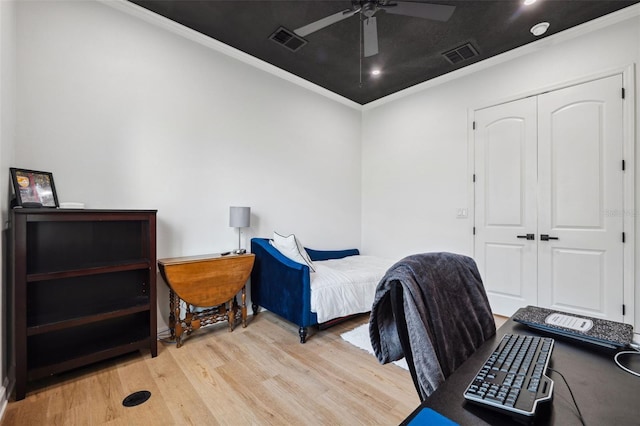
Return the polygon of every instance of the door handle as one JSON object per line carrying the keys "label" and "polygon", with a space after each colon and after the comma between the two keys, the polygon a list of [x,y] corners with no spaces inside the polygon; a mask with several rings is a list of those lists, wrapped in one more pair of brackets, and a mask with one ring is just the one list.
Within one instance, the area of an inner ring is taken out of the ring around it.
{"label": "door handle", "polygon": [[540,234],[540,239],[541,241],[558,240],[558,237],[552,237],[547,234]]}
{"label": "door handle", "polygon": [[524,235],[518,235],[517,238],[522,238],[528,240],[535,240],[535,235],[533,234],[528,234]]}

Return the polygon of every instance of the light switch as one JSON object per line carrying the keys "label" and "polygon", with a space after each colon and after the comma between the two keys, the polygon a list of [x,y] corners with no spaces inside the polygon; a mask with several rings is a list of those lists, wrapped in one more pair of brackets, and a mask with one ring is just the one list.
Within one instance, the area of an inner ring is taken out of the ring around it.
{"label": "light switch", "polygon": [[466,208],[458,208],[457,211],[456,217],[459,218],[467,218],[468,216],[468,209]]}

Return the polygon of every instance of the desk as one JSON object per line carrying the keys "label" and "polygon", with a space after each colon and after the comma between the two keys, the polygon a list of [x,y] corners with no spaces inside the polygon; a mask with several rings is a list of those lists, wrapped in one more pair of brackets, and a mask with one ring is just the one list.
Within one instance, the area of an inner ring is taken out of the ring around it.
{"label": "desk", "polygon": [[[209,325],[220,321],[227,320],[229,324],[229,331],[233,330],[235,322],[241,316],[243,327],[246,327],[247,312],[246,307],[246,290],[245,285],[250,275],[253,266],[255,255],[247,254],[222,256],[218,254],[159,259],[158,264],[162,276],[170,289],[169,299],[170,306],[169,325],[172,339],[175,339],[178,349],[182,344],[182,336],[185,331],[189,334],[202,326]],[[241,290],[242,294],[241,311],[238,311],[236,296]],[[186,305],[185,315],[181,317],[181,305],[184,301]]]}
{"label": "desk", "polygon": [[[614,364],[613,358],[614,352],[556,338],[549,366],[563,374],[571,387],[586,424],[590,426],[603,425],[640,425],[640,378],[625,372]],[[509,319],[498,331],[495,337],[487,341],[402,423],[407,424],[424,407],[429,407],[461,425],[513,425],[514,421],[507,415],[465,401],[463,393],[467,386],[506,333],[515,333],[527,335],[539,335],[532,330]],[[547,373],[555,382],[553,400],[535,415],[535,425],[580,425],[576,410],[564,381],[556,372]]]}

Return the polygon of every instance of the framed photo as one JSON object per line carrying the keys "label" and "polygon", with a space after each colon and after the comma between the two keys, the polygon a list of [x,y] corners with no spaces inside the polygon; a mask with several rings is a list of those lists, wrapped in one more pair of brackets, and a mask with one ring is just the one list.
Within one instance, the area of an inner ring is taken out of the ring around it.
{"label": "framed photo", "polygon": [[54,208],[59,207],[59,205],[54,183],[52,173],[46,172],[14,168],[10,168],[11,176],[18,206],[27,207],[47,207]]}

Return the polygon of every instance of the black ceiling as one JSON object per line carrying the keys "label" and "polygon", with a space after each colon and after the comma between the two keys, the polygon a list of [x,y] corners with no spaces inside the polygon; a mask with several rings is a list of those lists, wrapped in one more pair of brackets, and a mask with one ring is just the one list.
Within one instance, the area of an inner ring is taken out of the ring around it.
{"label": "black ceiling", "polygon": [[[529,31],[532,26],[545,20],[551,24],[546,37],[634,4],[640,0],[591,1],[587,0],[539,0],[531,6],[523,6],[523,0],[491,0],[420,1],[455,6],[455,10],[448,22],[443,22],[388,13],[383,10],[376,12],[379,47],[378,55],[361,59],[360,16],[356,15],[303,37],[308,43],[295,52],[278,44],[269,38],[280,26],[292,31],[324,17],[352,7],[351,0],[315,1],[305,0],[287,1],[153,0],[129,0],[134,3],[307,80],[360,104],[364,104],[420,83],[537,40]],[[478,56],[454,65],[441,54],[468,42],[479,52]],[[383,71],[375,78],[368,73],[376,66]]]}

